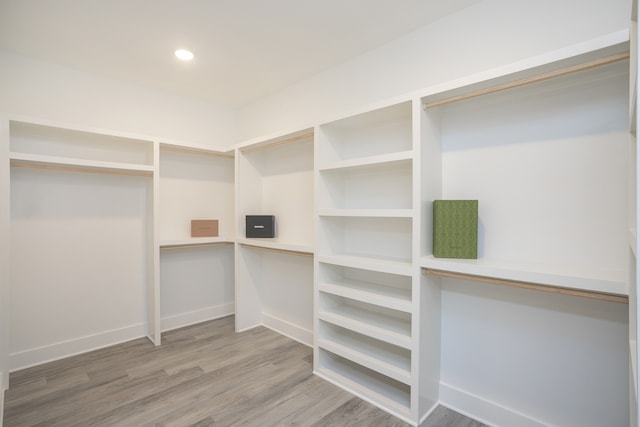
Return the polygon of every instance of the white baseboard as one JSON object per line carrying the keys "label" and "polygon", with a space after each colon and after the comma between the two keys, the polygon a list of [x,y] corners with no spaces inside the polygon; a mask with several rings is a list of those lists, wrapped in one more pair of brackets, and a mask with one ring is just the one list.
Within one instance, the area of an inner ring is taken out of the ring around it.
{"label": "white baseboard", "polygon": [[263,312],[263,324],[264,326],[305,345],[311,347],[313,346],[313,331],[301,327],[292,323],[267,314]]}
{"label": "white baseboard", "polygon": [[546,427],[548,424],[512,409],[490,401],[479,396],[459,389],[442,382],[440,384],[440,404],[450,409],[490,426],[507,426],[530,427]]}
{"label": "white baseboard", "polygon": [[9,355],[9,366],[11,372],[48,362],[94,350],[128,341],[146,336],[144,323],[127,327],[69,340],[32,349],[14,353]]}
{"label": "white baseboard", "polygon": [[233,302],[230,303],[207,307],[206,308],[162,318],[161,321],[161,331],[163,332],[191,325],[210,320],[212,320],[234,314],[235,307]]}
{"label": "white baseboard", "polygon": [[0,372],[0,427],[2,427],[3,423],[4,413],[4,392],[5,394],[4,379],[3,373],[1,370]]}

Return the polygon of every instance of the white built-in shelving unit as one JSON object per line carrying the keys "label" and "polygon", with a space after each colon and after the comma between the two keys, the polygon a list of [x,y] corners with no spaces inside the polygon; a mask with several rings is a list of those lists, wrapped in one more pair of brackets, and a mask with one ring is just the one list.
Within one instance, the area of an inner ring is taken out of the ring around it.
{"label": "white built-in shelving unit", "polygon": [[[241,143],[229,151],[18,118],[4,118],[0,138],[0,177],[11,177],[0,181],[0,196],[10,207],[0,219],[4,231],[11,227],[11,241],[0,246],[1,266],[11,267],[11,315],[0,314],[3,325],[11,321],[11,339],[0,337],[3,348],[11,341],[13,362],[0,362],[0,372],[5,376],[11,365],[23,366],[70,353],[61,343],[90,336],[77,347],[87,349],[145,334],[158,345],[164,329],[234,312],[237,332],[263,325],[314,347],[314,373],[414,425],[419,425],[451,388],[441,382],[442,321],[447,287],[464,282],[464,289],[486,295],[494,284],[597,300],[604,313],[614,304],[629,302],[630,425],[638,426],[638,295],[637,291],[638,157],[636,138],[637,110],[637,11],[634,5],[630,61],[627,36],[616,34],[526,61],[434,87],[310,127]],[[438,259],[432,256],[432,202],[437,199],[479,199],[479,247],[477,260]],[[277,237],[270,239],[246,238],[245,215],[275,215]],[[219,219],[220,238],[190,238],[190,219]],[[504,414],[500,404],[457,390],[464,398]],[[519,420],[532,420],[515,410],[508,414]],[[65,283],[65,294],[57,292],[52,283]]]}
{"label": "white built-in shelving unit", "polygon": [[[538,284],[565,290],[581,290],[626,301],[628,287],[625,249],[629,231],[621,225],[627,222],[627,170],[619,166],[626,163],[628,136],[623,129],[627,121],[626,88],[628,65],[625,54],[617,46],[597,52],[591,52],[551,64],[539,71],[544,78],[513,76],[515,83],[506,90],[487,90],[480,96],[446,102],[441,101],[448,94],[439,94],[423,98],[430,121],[436,123],[443,152],[443,199],[479,199],[479,260],[434,259],[427,251],[421,262],[422,266],[434,273]],[[468,90],[471,94],[476,88],[472,86]],[[460,91],[452,90],[452,96]]]}
{"label": "white built-in shelving unit", "polygon": [[[535,64],[436,87],[416,97],[323,124],[318,129],[316,156],[317,217],[315,359],[316,373],[417,426],[438,400],[440,324],[440,289],[451,279],[497,284],[623,303],[628,301],[629,288],[626,250],[629,232],[626,226],[628,213],[627,170],[627,107],[628,45],[620,41],[548,57]],[[432,256],[431,237],[433,199],[480,199],[479,228],[479,256],[477,260],[438,259]]]}
{"label": "white built-in shelving unit", "polygon": [[10,350],[11,366],[26,366],[66,355],[74,349],[90,348],[145,334],[155,342],[159,336],[153,309],[148,311],[149,318],[144,318],[144,305],[157,297],[152,273],[154,266],[153,248],[154,200],[154,160],[157,150],[153,141],[133,136],[19,118],[8,118],[11,176],[10,224],[11,228],[11,269]]}
{"label": "white built-in shelving unit", "polygon": [[[159,289],[162,296],[160,307],[162,331],[234,313],[234,269],[233,265],[234,219],[234,152],[160,142],[159,149],[159,207],[158,211],[159,259]],[[218,219],[218,237],[191,237],[191,223],[193,219]]]}
{"label": "white built-in shelving unit", "polygon": [[[418,191],[419,165],[416,160],[420,147],[415,126],[416,104],[410,100],[330,122],[319,126],[316,169],[317,211],[315,361],[314,368],[316,373],[409,422],[418,423],[437,401],[436,395],[428,396],[425,371],[430,368],[420,360],[420,336],[436,319],[427,314],[421,323],[420,317],[426,308],[421,297],[420,273],[415,264],[420,205]],[[438,351],[436,343],[430,351]]]}
{"label": "white built-in shelving unit", "polygon": [[[240,331],[260,325],[264,325],[308,345],[312,343],[313,254],[314,250],[313,199],[314,129],[308,128],[275,137],[256,140],[240,144],[236,149],[236,329]],[[276,233],[275,238],[246,238],[245,219],[247,215],[275,215]]]}
{"label": "white built-in shelving unit", "polygon": [[[149,137],[75,126],[29,118],[3,117],[7,167],[2,171],[11,177],[2,183],[10,184],[11,195],[3,224],[10,228],[11,255],[3,258],[10,267],[11,300],[2,325],[10,324],[7,369],[15,369],[145,335],[156,345],[160,344],[163,330],[233,313],[234,169],[233,152],[174,142],[161,142]],[[190,219],[220,220],[220,238],[190,238]]]}

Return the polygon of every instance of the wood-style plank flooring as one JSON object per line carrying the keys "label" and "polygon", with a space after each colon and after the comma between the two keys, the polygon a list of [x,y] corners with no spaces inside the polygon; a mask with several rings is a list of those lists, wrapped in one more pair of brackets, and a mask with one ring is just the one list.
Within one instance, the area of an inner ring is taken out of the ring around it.
{"label": "wood-style plank flooring", "polygon": [[[11,373],[11,386],[5,396],[4,427],[23,426],[239,426],[407,426],[407,424],[312,374],[312,352],[310,348],[262,327],[238,334],[234,332],[234,320],[232,316],[164,333],[162,346],[155,347],[145,338]],[[478,427],[483,425],[439,406],[422,427]]]}

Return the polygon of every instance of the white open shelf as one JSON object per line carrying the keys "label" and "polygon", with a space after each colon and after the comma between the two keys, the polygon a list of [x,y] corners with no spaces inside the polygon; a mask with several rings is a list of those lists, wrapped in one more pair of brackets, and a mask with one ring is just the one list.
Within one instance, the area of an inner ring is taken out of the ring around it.
{"label": "white open shelf", "polygon": [[314,247],[311,245],[293,244],[295,243],[283,242],[276,238],[239,238],[236,240],[240,245],[258,248],[289,252],[295,252],[303,254],[314,254]]}
{"label": "white open shelf", "polygon": [[334,255],[352,257],[360,257],[378,259],[382,261],[391,261],[411,263],[412,259],[412,220],[407,218],[352,217],[320,217],[319,222],[322,230],[318,236],[318,252],[324,255]]}
{"label": "white open shelf", "polygon": [[411,334],[411,314],[404,312],[394,312],[393,310],[370,306],[367,304],[320,292],[320,310],[318,315],[321,320],[397,346],[405,348],[410,350],[412,345]]}
{"label": "white open shelf", "polygon": [[410,351],[345,329],[321,322],[317,341],[319,347],[352,361],[407,385],[411,385],[411,377],[410,366],[411,362]]}
{"label": "white open shelf", "polygon": [[[42,123],[36,120],[26,119],[10,120],[10,131],[11,135],[10,148],[13,157],[24,155],[32,155],[43,156],[37,161],[54,163],[65,162],[74,166],[84,166],[81,162],[86,160],[86,166],[91,166],[95,161],[98,167],[102,161],[108,164],[140,165],[153,166],[153,141],[122,134],[72,128],[68,128],[56,123]],[[61,159],[70,159],[66,161]]]}
{"label": "white open shelf", "polygon": [[321,172],[342,170],[346,169],[388,164],[401,161],[408,161],[413,160],[414,152],[410,150],[408,151],[404,151],[358,158],[346,160],[337,161],[321,165],[317,168]]}
{"label": "white open shelf", "polygon": [[318,262],[348,267],[363,269],[385,273],[395,274],[407,276],[411,276],[413,270],[411,262],[405,261],[401,261],[370,257],[335,255],[317,255]]}
{"label": "white open shelf", "polygon": [[[402,288],[375,283],[362,281],[349,278],[343,278],[341,279],[329,279],[321,281],[318,285],[318,291],[326,293],[336,295],[392,309],[411,313],[412,309],[411,298],[411,282],[408,288]],[[326,264],[320,264],[321,268],[329,268],[333,267]],[[398,277],[407,279],[406,275]]]}
{"label": "white open shelf", "polygon": [[469,260],[436,258],[431,256],[421,258],[421,266],[425,268],[450,272],[493,278],[517,281],[596,292],[618,295],[628,295],[628,287],[624,272],[584,271],[561,266],[540,265],[506,261],[486,259]]}
{"label": "white open shelf", "polygon": [[321,171],[319,175],[318,192],[318,204],[327,209],[412,209],[412,162],[408,160],[395,162],[327,171]]}
{"label": "white open shelf", "polygon": [[332,122],[321,126],[319,136],[321,144],[319,148],[317,163],[323,167],[344,166],[353,166],[370,162],[383,161],[381,156],[377,161],[376,156],[390,155],[394,156],[400,153],[412,151],[412,110],[411,102],[406,102]]}
{"label": "white open shelf", "polygon": [[322,361],[315,373],[324,378],[362,398],[396,413],[402,417],[408,417],[410,413],[410,386],[394,380],[330,352],[326,350],[320,349]]}
{"label": "white open shelf", "polygon": [[412,218],[414,213],[413,209],[323,209],[318,212],[319,217],[350,217],[391,218]]}
{"label": "white open shelf", "polygon": [[161,249],[182,247],[205,246],[209,245],[222,244],[233,243],[233,240],[228,239],[224,237],[191,237],[193,238],[182,239],[166,240],[160,241],[159,245]]}
{"label": "white open shelf", "polygon": [[15,166],[34,166],[75,169],[87,171],[122,173],[129,173],[152,174],[154,170],[153,166],[148,165],[92,160],[54,156],[12,152],[10,155],[11,164]]}

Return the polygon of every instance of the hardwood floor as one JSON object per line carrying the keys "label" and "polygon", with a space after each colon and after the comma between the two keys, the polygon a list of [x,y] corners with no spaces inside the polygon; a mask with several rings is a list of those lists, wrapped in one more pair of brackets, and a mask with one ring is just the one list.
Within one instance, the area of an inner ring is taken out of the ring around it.
{"label": "hardwood floor", "polygon": [[[403,426],[407,424],[312,374],[312,352],[310,348],[262,327],[238,334],[234,333],[234,320],[232,316],[164,333],[162,346],[155,347],[145,338],[15,372],[10,375],[11,388],[5,394],[4,427],[23,426],[272,426],[292,425],[307,426]],[[477,427],[481,424],[439,406],[422,427]]]}

